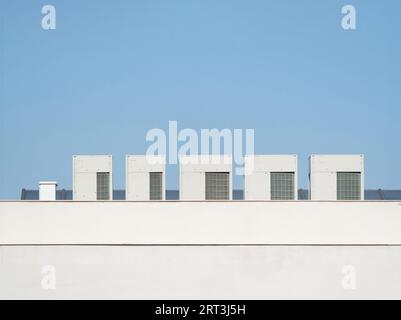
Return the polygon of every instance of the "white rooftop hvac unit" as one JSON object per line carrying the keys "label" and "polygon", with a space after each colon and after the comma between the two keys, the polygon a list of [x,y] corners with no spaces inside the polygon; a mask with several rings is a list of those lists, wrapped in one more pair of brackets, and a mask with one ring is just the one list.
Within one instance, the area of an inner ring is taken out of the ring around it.
{"label": "white rooftop hvac unit", "polygon": [[198,155],[194,156],[180,156],[180,200],[232,200],[232,160],[231,156],[210,155]]}
{"label": "white rooftop hvac unit", "polygon": [[310,155],[310,174],[309,178],[310,188],[310,200],[364,200],[364,155]]}
{"label": "white rooftop hvac unit", "polygon": [[134,155],[126,155],[126,200],[138,201],[157,200],[165,200],[165,166],[166,160],[165,156],[156,156]]}
{"label": "white rooftop hvac unit", "polygon": [[244,195],[244,200],[298,200],[297,189],[297,155],[250,155],[245,157]]}
{"label": "white rooftop hvac unit", "polygon": [[108,155],[77,155],[73,157],[73,200],[78,200],[80,201],[85,200],[89,201],[100,200],[112,200],[112,156]]}

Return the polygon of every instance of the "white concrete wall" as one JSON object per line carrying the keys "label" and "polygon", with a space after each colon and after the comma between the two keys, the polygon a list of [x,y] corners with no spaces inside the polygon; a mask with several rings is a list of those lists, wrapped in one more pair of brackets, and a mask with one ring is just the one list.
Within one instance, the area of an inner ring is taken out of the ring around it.
{"label": "white concrete wall", "polygon": [[17,202],[0,202],[0,245],[33,244],[157,244],[169,245],[174,244],[238,244],[243,245],[248,244],[335,245],[401,245],[401,202],[337,202],[290,201],[285,202],[212,201],[192,202],[179,201],[141,202],[117,201],[71,202],[15,201]]}
{"label": "white concrete wall", "polygon": [[203,156],[181,156],[179,160],[180,164],[180,200],[205,200],[205,172],[228,172],[230,176],[230,199],[232,199],[232,160],[231,156],[207,155]]}
{"label": "white concrete wall", "polygon": [[206,299],[401,299],[401,247],[377,246],[236,246],[231,247],[211,246],[193,247],[183,246],[0,246],[0,299]]}
{"label": "white concrete wall", "polygon": [[401,202],[316,202],[312,201],[266,202],[239,201],[223,202],[147,202],[111,201],[102,202],[48,201],[0,201],[0,299],[266,299],[401,299]]}
{"label": "white concrete wall", "polygon": [[295,172],[294,181],[294,190],[295,200],[298,200],[297,183],[297,155],[249,155],[245,157],[244,195],[244,200],[271,200],[271,187],[270,185],[271,181],[270,176],[271,172]]}
{"label": "white concrete wall", "polygon": [[97,199],[97,195],[96,176],[97,172],[110,172],[110,200],[113,196],[112,171],[112,155],[75,155],[73,158],[73,199],[80,201],[93,201]]}
{"label": "white concrete wall", "polygon": [[126,155],[126,200],[141,201],[145,201],[149,200],[150,192],[150,172],[163,172],[163,185],[162,189],[163,201],[165,198],[165,165],[166,161],[165,156],[156,156],[134,155]]}
{"label": "white concrete wall", "polygon": [[310,155],[310,200],[337,200],[337,172],[361,172],[361,200],[365,199],[364,198],[364,155]]}

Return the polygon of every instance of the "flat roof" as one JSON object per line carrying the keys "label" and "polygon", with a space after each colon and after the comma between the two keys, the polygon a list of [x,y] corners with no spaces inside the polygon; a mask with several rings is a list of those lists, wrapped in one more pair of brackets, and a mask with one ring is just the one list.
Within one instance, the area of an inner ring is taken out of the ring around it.
{"label": "flat roof", "polygon": [[[369,189],[364,191],[365,200],[401,200],[401,190],[391,190],[373,189]],[[21,189],[21,200],[39,200],[39,191],[35,189]],[[61,189],[56,191],[56,200],[72,200],[72,190]],[[179,200],[179,190],[166,190],[166,200]],[[125,200],[125,190],[113,190],[113,200]],[[298,189],[298,200],[308,200],[309,193],[307,189]],[[233,200],[243,200],[243,190],[233,190]]]}

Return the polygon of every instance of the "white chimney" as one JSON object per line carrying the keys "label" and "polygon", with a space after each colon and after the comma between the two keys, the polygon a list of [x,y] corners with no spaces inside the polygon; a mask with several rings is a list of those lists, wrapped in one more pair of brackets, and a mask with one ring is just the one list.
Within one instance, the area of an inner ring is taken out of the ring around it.
{"label": "white chimney", "polygon": [[45,182],[39,182],[39,200],[44,201],[52,201],[56,200],[56,193],[57,183],[55,182],[43,181]]}

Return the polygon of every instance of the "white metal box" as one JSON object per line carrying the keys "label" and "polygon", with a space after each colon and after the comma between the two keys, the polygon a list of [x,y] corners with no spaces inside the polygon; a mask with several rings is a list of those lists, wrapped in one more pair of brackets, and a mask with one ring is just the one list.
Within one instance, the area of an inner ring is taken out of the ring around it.
{"label": "white metal box", "polygon": [[112,195],[113,191],[112,184],[112,155],[75,155],[73,158],[73,200],[83,201],[81,200],[93,201],[98,199],[97,188],[97,173],[109,173],[109,184],[108,191],[109,195],[108,199],[112,201]]}
{"label": "white metal box", "polygon": [[289,200],[298,200],[297,189],[298,180],[297,177],[297,155],[249,155],[245,157],[244,195],[244,200],[271,200],[271,182],[272,174],[277,173],[288,173],[292,175],[292,199],[286,199]]}
{"label": "white metal box", "polygon": [[126,200],[137,201],[145,201],[150,200],[150,173],[162,173],[162,200],[165,200],[165,168],[166,160],[165,156],[132,155],[126,155]]}
{"label": "white metal box", "polygon": [[196,155],[192,156],[181,156],[179,160],[180,164],[180,200],[206,200],[206,173],[228,173],[229,181],[229,191],[228,200],[232,200],[232,157],[223,155]]}
{"label": "white metal box", "polygon": [[325,201],[336,200],[338,199],[337,195],[338,189],[337,183],[338,173],[360,173],[360,200],[364,199],[364,155],[311,155],[309,161],[310,168],[309,181],[309,198],[312,200],[321,200]]}
{"label": "white metal box", "polygon": [[52,181],[42,181],[40,182],[39,183],[39,200],[42,201],[52,201],[56,200],[56,195],[57,183]]}

